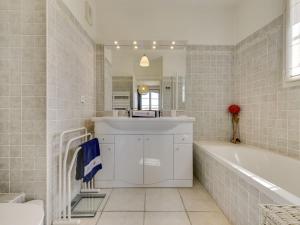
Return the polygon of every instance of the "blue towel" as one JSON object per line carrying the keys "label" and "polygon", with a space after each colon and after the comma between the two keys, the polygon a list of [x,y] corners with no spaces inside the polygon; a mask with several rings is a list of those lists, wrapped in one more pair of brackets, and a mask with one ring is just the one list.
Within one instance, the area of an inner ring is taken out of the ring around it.
{"label": "blue towel", "polygon": [[92,179],[98,171],[102,169],[102,165],[100,155],[100,150],[99,143],[97,138],[95,138],[81,145],[81,149],[78,154],[77,158],[76,177],[77,180],[83,179],[83,182],[88,182],[92,180]]}

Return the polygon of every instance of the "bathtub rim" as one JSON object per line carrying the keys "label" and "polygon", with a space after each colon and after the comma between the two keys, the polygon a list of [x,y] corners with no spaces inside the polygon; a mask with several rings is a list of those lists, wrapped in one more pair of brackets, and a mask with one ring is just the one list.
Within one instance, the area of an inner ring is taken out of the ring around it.
{"label": "bathtub rim", "polygon": [[[300,198],[288,191],[276,185],[262,177],[261,177],[246,169],[232,162],[221,156],[211,152],[204,147],[203,144],[216,144],[220,145],[223,144],[227,146],[234,145],[227,142],[220,142],[198,141],[194,141],[194,145],[197,145],[200,150],[207,154],[227,168],[229,169],[240,177],[245,180],[267,196],[276,202],[279,202],[283,204],[290,205],[300,205]],[[257,150],[265,151],[271,154],[276,154],[260,148],[255,146],[240,144],[241,146],[253,148]],[[286,155],[281,157],[287,157]]]}

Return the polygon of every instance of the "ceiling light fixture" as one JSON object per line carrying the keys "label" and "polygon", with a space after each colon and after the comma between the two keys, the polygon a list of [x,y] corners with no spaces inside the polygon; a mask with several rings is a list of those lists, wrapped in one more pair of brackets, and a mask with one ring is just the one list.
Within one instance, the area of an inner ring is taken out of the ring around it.
{"label": "ceiling light fixture", "polygon": [[118,49],[120,49],[120,46],[118,45],[115,47]]}
{"label": "ceiling light fixture", "polygon": [[133,45],[137,45],[137,41],[133,41]]}
{"label": "ceiling light fixture", "polygon": [[177,43],[174,41],[172,41],[172,45],[175,45]]}
{"label": "ceiling light fixture", "polygon": [[140,62],[140,66],[143,67],[149,67],[150,65],[150,63],[148,57],[145,55],[144,54],[141,58]]}
{"label": "ceiling light fixture", "polygon": [[156,49],[156,46],[152,46],[153,49]]}
{"label": "ceiling light fixture", "polygon": [[114,44],[117,45],[118,45],[118,41],[114,41]]}
{"label": "ceiling light fixture", "polygon": [[135,44],[134,49],[138,49],[138,45],[137,47]]}
{"label": "ceiling light fixture", "polygon": [[158,43],[155,41],[153,41],[153,45],[156,45]]}
{"label": "ceiling light fixture", "polygon": [[174,46],[170,46],[170,49],[173,50],[174,48]]}

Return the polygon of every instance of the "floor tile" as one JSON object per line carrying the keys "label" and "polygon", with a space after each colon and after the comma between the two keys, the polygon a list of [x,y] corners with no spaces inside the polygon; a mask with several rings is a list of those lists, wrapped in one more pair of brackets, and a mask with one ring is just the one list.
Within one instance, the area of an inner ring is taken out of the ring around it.
{"label": "floor tile", "polygon": [[[209,194],[199,182],[195,179],[193,188],[131,188],[107,189],[102,189],[107,195],[105,199],[101,205],[95,218],[81,219],[81,225],[155,225],[192,225],[219,225],[231,225],[228,221]],[[104,206],[104,212],[101,212]]]}
{"label": "floor tile", "polygon": [[190,223],[186,213],[184,212],[146,212],[145,215],[145,225],[190,225]]}
{"label": "floor tile", "polygon": [[110,197],[112,190],[113,189],[101,189],[101,194],[103,193],[107,194],[106,195],[99,208],[98,211],[103,211],[104,208],[107,203],[107,202]]}
{"label": "floor tile", "polygon": [[145,189],[139,188],[123,188],[121,189],[113,189],[113,190],[104,209],[104,211],[144,211],[145,199]]}
{"label": "floor tile", "polygon": [[144,217],[144,213],[142,212],[103,212],[97,224],[98,225],[143,225]]}
{"label": "floor tile", "polygon": [[220,211],[214,200],[212,198],[207,191],[201,188],[195,188],[191,189],[186,188],[178,189],[181,196],[186,210],[189,211]]}
{"label": "floor tile", "polygon": [[178,190],[182,198],[186,198],[201,199],[211,199],[211,195],[204,189],[200,188],[179,188]]}
{"label": "floor tile", "polygon": [[146,211],[184,211],[184,209],[183,204],[178,191],[176,188],[170,189],[172,188],[151,188],[146,190]]}
{"label": "floor tile", "polygon": [[189,217],[192,225],[230,225],[230,224],[224,215],[220,212],[189,212]]}
{"label": "floor tile", "polygon": [[98,212],[95,217],[91,218],[79,218],[80,222],[80,225],[96,225],[98,220],[99,220],[100,216],[101,216],[101,212]]}

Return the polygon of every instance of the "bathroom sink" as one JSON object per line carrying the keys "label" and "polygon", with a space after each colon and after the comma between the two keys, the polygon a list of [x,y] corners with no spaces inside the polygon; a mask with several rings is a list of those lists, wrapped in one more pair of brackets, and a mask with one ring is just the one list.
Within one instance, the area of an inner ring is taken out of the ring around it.
{"label": "bathroom sink", "polygon": [[190,117],[171,117],[149,118],[139,118],[119,117],[97,117],[93,118],[94,123],[95,122],[99,122],[99,121],[107,123],[111,128],[129,131],[144,131],[145,129],[150,130],[169,130],[177,126],[179,124],[177,123],[191,122],[195,121],[195,119]]}

